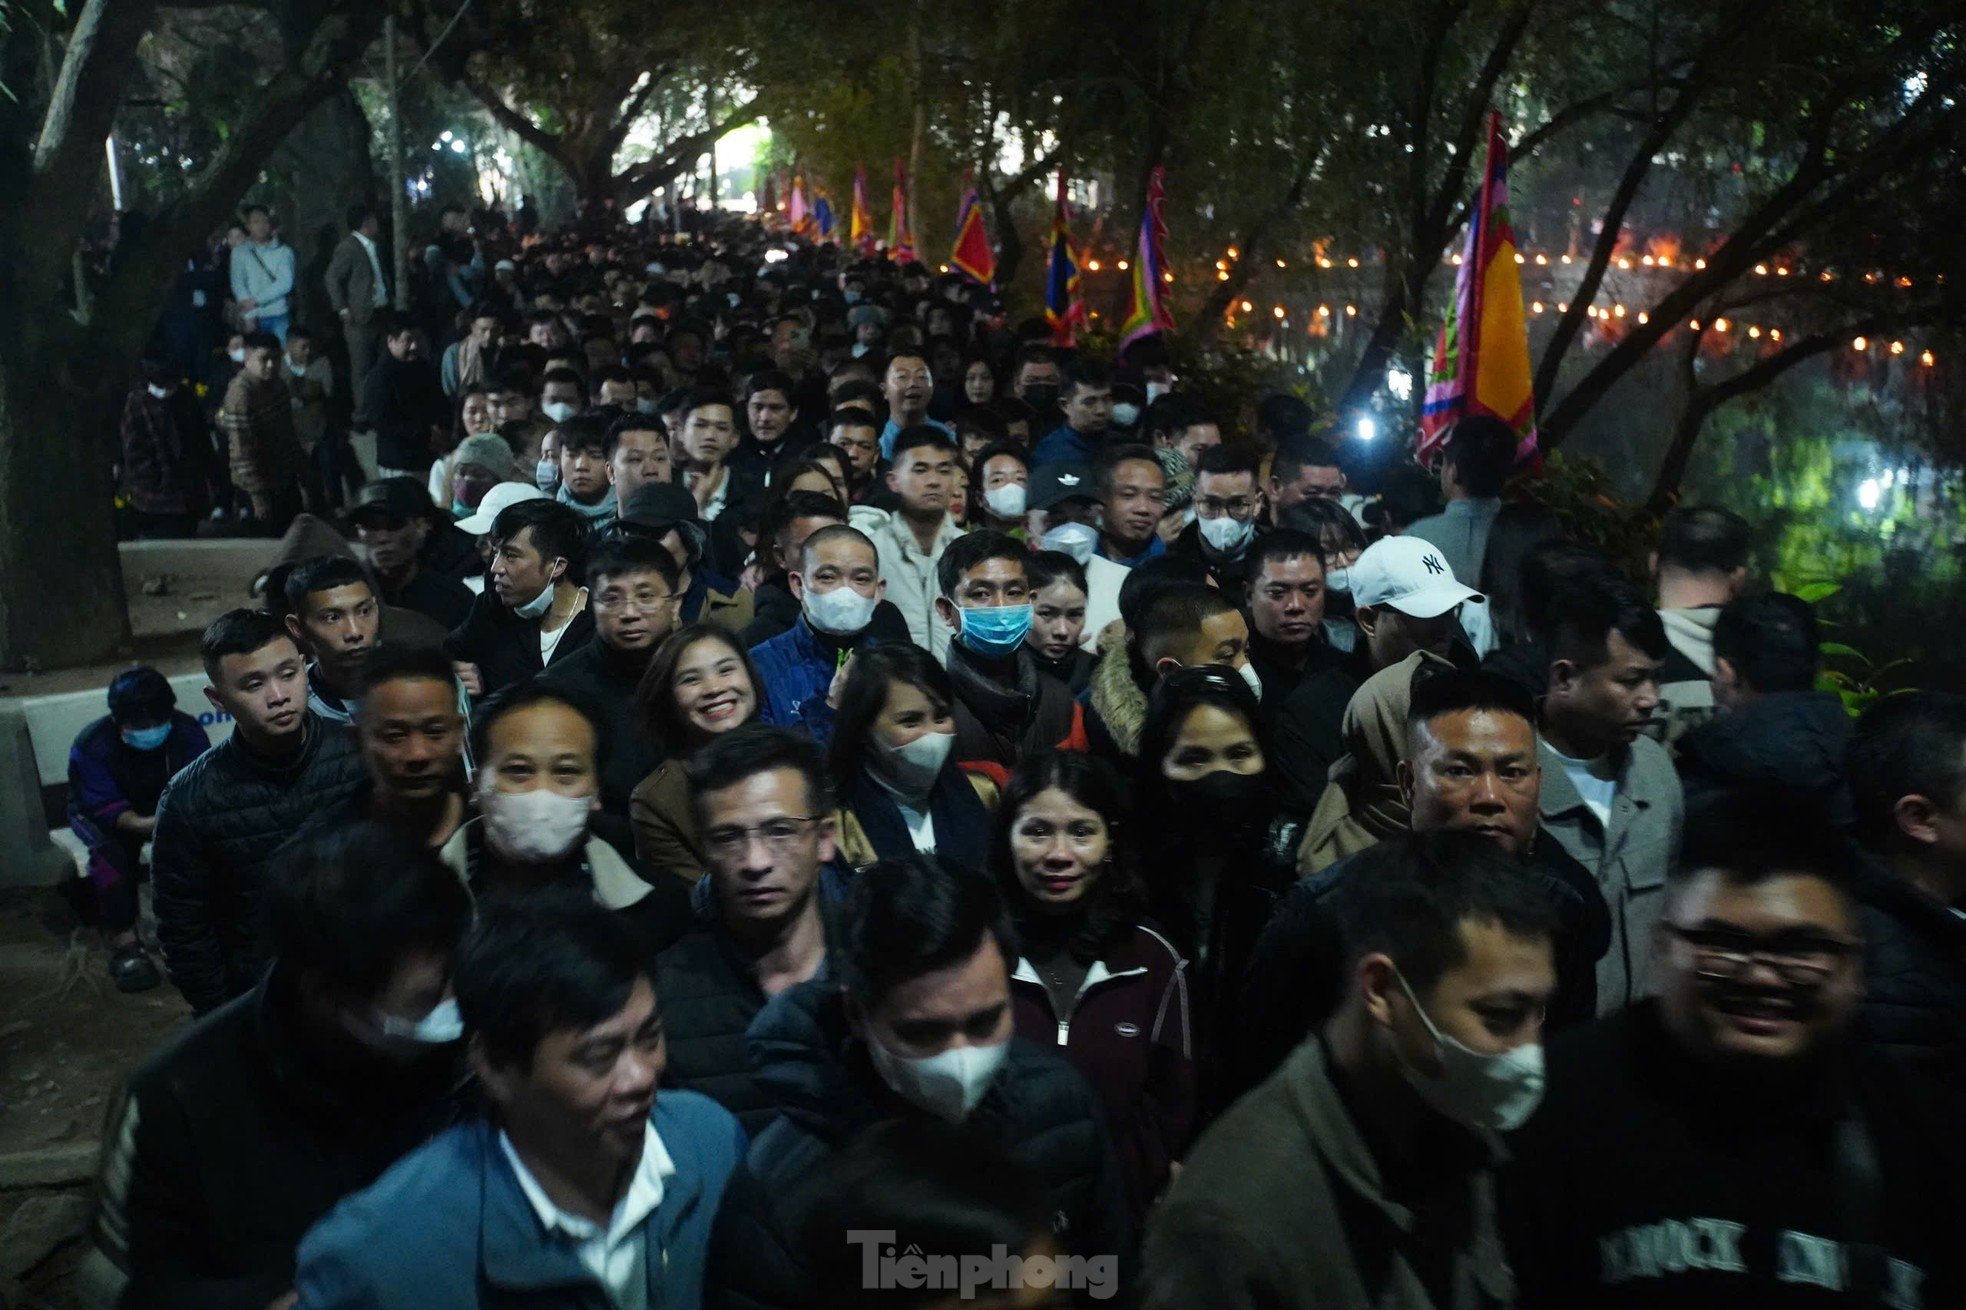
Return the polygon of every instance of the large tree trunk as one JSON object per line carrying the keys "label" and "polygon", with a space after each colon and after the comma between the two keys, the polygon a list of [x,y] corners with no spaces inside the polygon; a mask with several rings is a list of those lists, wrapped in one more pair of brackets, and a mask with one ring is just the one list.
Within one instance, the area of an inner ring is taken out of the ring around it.
{"label": "large tree trunk", "polygon": [[352,93],[344,86],[301,122],[269,162],[267,172],[278,180],[274,210],[279,214],[283,239],[296,250],[296,288],[292,303],[294,321],[320,331],[332,317],[322,290],[327,266],[344,231],[346,209],[351,203],[375,200],[380,193],[369,151],[372,128]]}

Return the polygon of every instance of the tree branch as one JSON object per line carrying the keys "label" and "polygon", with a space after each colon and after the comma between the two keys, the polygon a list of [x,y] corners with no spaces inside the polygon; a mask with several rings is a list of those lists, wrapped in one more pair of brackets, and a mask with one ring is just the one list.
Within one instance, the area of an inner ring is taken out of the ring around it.
{"label": "tree branch", "polygon": [[[102,165],[102,144],[109,131],[136,66],[138,49],[155,15],[155,0],[89,0],[68,37],[65,56],[54,84],[33,154],[33,177],[22,209],[42,231],[73,233],[82,227],[82,218],[98,190]],[[53,303],[52,288],[24,288],[29,295],[47,295],[42,303]]]}
{"label": "tree branch", "polygon": [[679,138],[666,147],[662,154],[624,169],[613,177],[611,187],[617,198],[635,195],[665,184],[717,140],[729,132],[762,116],[767,108],[764,95],[758,95],[719,122]]}
{"label": "tree branch", "polygon": [[467,72],[460,77],[461,84],[486,107],[496,121],[564,166],[568,164],[564,138],[541,127],[526,115],[509,104],[501,94],[478,78]]}

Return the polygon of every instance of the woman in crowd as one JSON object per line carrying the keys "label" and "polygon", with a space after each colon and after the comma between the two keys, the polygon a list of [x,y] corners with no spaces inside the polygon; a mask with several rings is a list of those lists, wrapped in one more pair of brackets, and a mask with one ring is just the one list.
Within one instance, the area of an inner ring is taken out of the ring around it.
{"label": "woman in crowd", "polygon": [[946,670],[925,651],[913,645],[882,644],[852,655],[828,696],[837,711],[828,768],[840,791],[836,857],[828,873],[828,894],[841,895],[852,874],[879,859],[916,851],[934,853],[978,869],[984,866],[997,787],[986,778],[963,771],[954,760],[953,688]]}
{"label": "woman in crowd", "polygon": [[965,356],[961,380],[963,404],[968,405],[987,405],[997,397],[997,382],[989,354],[982,347],[975,347]]}
{"label": "woman in crowd", "polygon": [[694,623],[670,635],[653,658],[636,694],[647,735],[668,757],[632,792],[629,806],[637,856],[653,868],[694,883],[708,867],[697,831],[683,765],[689,755],[710,739],[756,719],[759,701],[757,676],[748,656],[732,633],[705,623]]}
{"label": "woman in crowd", "polygon": [[1034,551],[1029,558],[1027,569],[1034,620],[1024,642],[1036,660],[1039,670],[1063,681],[1075,695],[1086,688],[1098,659],[1082,647],[1088,603],[1088,585],[1084,567],[1069,555],[1058,551]]}
{"label": "woman in crowd", "polygon": [[828,458],[821,452],[830,452],[834,448],[814,446],[774,476],[771,490],[774,496],[788,495],[796,491],[814,491],[836,500],[843,508],[848,504],[844,477],[832,467],[834,457]]}
{"label": "woman in crowd", "polygon": [[1195,1124],[1195,1072],[1184,960],[1168,939],[1143,919],[1146,898],[1135,866],[1120,779],[1102,759],[1061,750],[1026,761],[1011,777],[1003,793],[989,862],[1012,916],[1020,951],[1011,982],[1017,1034],[1035,1043],[1054,1045],[1098,1092],[1137,1223],[1163,1187]]}

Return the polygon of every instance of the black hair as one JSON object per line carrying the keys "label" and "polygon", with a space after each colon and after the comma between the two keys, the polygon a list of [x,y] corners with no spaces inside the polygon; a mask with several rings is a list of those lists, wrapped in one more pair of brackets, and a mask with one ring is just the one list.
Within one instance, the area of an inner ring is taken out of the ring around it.
{"label": "black hair", "polygon": [[1003,417],[987,405],[974,405],[960,410],[954,415],[953,422],[959,440],[974,436],[983,437],[991,451],[1017,448],[1002,445],[1008,440],[1008,429]]}
{"label": "black hair", "polygon": [[1271,474],[1281,484],[1293,483],[1301,476],[1304,469],[1312,467],[1343,467],[1336,445],[1328,440],[1309,436],[1297,436],[1280,442],[1272,459]]}
{"label": "black hair", "polygon": [[681,589],[681,571],[672,553],[660,541],[644,535],[611,534],[599,542],[588,555],[585,571],[586,584],[598,591],[602,578],[637,572],[655,572],[673,595]]}
{"label": "black hair", "polygon": [[583,1030],[608,1020],[626,1006],[638,981],[655,987],[653,958],[642,941],[619,915],[595,903],[589,892],[569,888],[486,898],[460,953],[455,974],[455,995],[467,1033],[481,1043],[486,1061],[494,1067],[528,1071],[539,1043],[554,1031]]}
{"label": "black hair", "polygon": [[1669,888],[1676,892],[1704,874],[1717,874],[1730,885],[1751,886],[1773,877],[1798,875],[1819,878],[1848,898],[1853,876],[1851,849],[1820,807],[1799,806],[1793,793],[1771,788],[1750,788],[1710,793],[1688,806],[1679,858],[1668,874]]}
{"label": "black hair", "polygon": [[455,688],[455,677],[452,661],[441,645],[386,640],[372,648],[363,663],[361,673],[364,692],[394,681],[428,680]]}
{"label": "black hair", "polygon": [[842,983],[865,1007],[874,1007],[897,986],[968,959],[988,937],[996,940],[1008,971],[1018,958],[1014,935],[995,883],[981,872],[936,855],[913,853],[875,862],[852,880],[842,912],[842,931],[836,961],[829,951],[829,967],[835,967]]}
{"label": "black hair", "polygon": [[1418,520],[1440,512],[1442,508],[1440,488],[1436,480],[1425,476],[1416,466],[1400,466],[1388,474],[1380,493],[1365,509],[1364,518],[1381,535],[1397,535]]}
{"label": "black hair", "polygon": [[1508,423],[1489,415],[1477,414],[1460,419],[1454,426],[1445,443],[1442,460],[1454,470],[1458,488],[1473,497],[1499,497],[1513,464],[1520,437]]}
{"label": "black hair", "polygon": [[569,451],[588,450],[599,452],[605,459],[611,452],[612,444],[609,438],[609,423],[598,414],[588,413],[574,416],[557,425],[558,445],[562,455]]}
{"label": "black hair", "polygon": [[1713,654],[1727,660],[1748,688],[1758,693],[1810,690],[1815,684],[1819,666],[1818,626],[1813,607],[1796,596],[1780,593],[1737,597],[1722,608],[1713,630]]}
{"label": "black hair", "polygon": [[287,338],[288,344],[297,339],[313,342],[316,338],[314,332],[309,328],[295,324],[288,329]]}
{"label": "black hair", "polygon": [[765,391],[778,391],[790,404],[795,398],[796,384],[790,376],[775,368],[764,368],[752,374],[742,392],[746,402],[759,393]]}
{"label": "black hair", "polygon": [[1847,748],[1845,764],[1860,836],[1874,848],[1883,849],[1898,829],[1894,809],[1904,796],[1923,795],[1937,808],[1951,810],[1966,793],[1966,696],[1934,691],[1921,691],[1886,697],[1875,702],[1858,719]]}
{"label": "black hair", "polygon": [[850,787],[857,778],[869,747],[872,725],[885,707],[891,683],[902,682],[920,690],[932,704],[947,710],[955,705],[955,694],[948,672],[926,651],[910,643],[880,643],[857,651],[840,697],[829,754],[829,770],[842,787]]}
{"label": "black hair", "polygon": [[374,585],[368,574],[358,562],[345,556],[328,555],[315,557],[298,563],[286,576],[283,588],[289,611],[297,615],[303,615],[307,596],[347,586],[365,586],[374,595]]}
{"label": "black hair", "polygon": [[107,703],[111,719],[121,727],[136,723],[168,723],[177,703],[173,688],[161,672],[152,667],[139,665],[119,673],[111,682],[107,691]]}
{"label": "black hair", "polygon": [[270,217],[271,212],[268,206],[262,203],[254,202],[243,205],[239,211],[239,217],[242,223],[256,213],[266,214]]}
{"label": "black hair", "polygon": [[994,529],[977,529],[956,537],[944,550],[937,564],[937,581],[941,596],[954,602],[956,591],[965,573],[989,560],[998,559],[1016,563],[1028,578],[1027,562],[1030,554],[1028,547],[1008,534]]}
{"label": "black hair", "polygon": [[1258,426],[1276,437],[1280,446],[1288,439],[1308,434],[1314,419],[1314,413],[1310,405],[1298,397],[1285,393],[1272,393],[1257,403],[1255,410],[1255,419]]}
{"label": "black hair", "polygon": [[1174,586],[1189,585],[1208,586],[1209,577],[1206,567],[1197,559],[1165,553],[1128,569],[1128,575],[1122,582],[1117,599],[1117,607],[1121,620],[1129,631],[1137,627],[1146,608],[1161,591]]}
{"label": "black hair", "polygon": [[1144,408],[1138,430],[1143,438],[1150,438],[1161,433],[1180,434],[1199,420],[1199,411],[1186,397],[1167,392]]}
{"label": "black hair", "polygon": [[534,678],[504,688],[487,697],[472,711],[469,739],[472,758],[480,768],[487,767],[490,759],[490,736],[496,725],[511,714],[543,704],[561,705],[573,711],[587,722],[594,740],[595,767],[597,775],[604,764],[603,716],[597,703],[587,691],[577,685]]}
{"label": "black hair", "polygon": [[1245,560],[1249,587],[1253,588],[1268,563],[1308,557],[1318,562],[1322,571],[1324,564],[1324,555],[1320,541],[1308,533],[1289,528],[1278,528],[1256,537]]}
{"label": "black hair", "polygon": [[1236,610],[1236,604],[1228,594],[1217,588],[1203,584],[1179,584],[1162,589],[1141,611],[1137,624],[1128,624],[1130,629],[1136,628],[1133,645],[1143,664],[1143,671],[1150,671],[1153,657],[1149,655],[1149,648],[1158,646],[1171,636],[1196,634],[1207,620]]}
{"label": "black hair", "polygon": [[1148,830],[1142,837],[1150,861],[1161,860],[1189,837],[1198,817],[1168,805],[1169,791],[1162,763],[1189,717],[1201,707],[1213,707],[1244,721],[1266,761],[1263,776],[1267,786],[1276,776],[1268,731],[1255,694],[1237,671],[1224,665],[1209,664],[1179,668],[1153,685],[1148,697],[1148,710],[1140,732],[1132,792],[1135,810]]}
{"label": "black hair", "polygon": [[1396,834],[1354,856],[1329,898],[1339,928],[1347,970],[1366,954],[1382,953],[1392,958],[1406,984],[1420,995],[1466,960],[1463,923],[1493,924],[1515,938],[1553,941],[1558,928],[1558,912],[1540,879],[1521,861],[1484,836],[1465,831],[1433,830]]}
{"label": "black hair", "polygon": [[842,427],[873,427],[878,429],[879,424],[874,412],[866,408],[850,405],[834,407],[828,415],[826,423],[828,435]]}
{"label": "black hair", "polygon": [[705,793],[721,791],[762,773],[783,769],[793,770],[802,777],[809,809],[815,816],[831,813],[835,805],[823,750],[808,734],[773,725],[753,722],[720,735],[701,746],[687,761],[684,772],[698,816]]}
{"label": "black hair", "polygon": [[1061,397],[1068,397],[1078,390],[1086,388],[1105,388],[1111,385],[1111,371],[1104,363],[1082,356],[1070,363],[1064,370],[1060,391]]}
{"label": "black hair", "polygon": [[901,429],[897,434],[893,446],[891,464],[898,466],[904,454],[910,450],[926,447],[960,458],[961,453],[959,445],[945,430],[932,424],[924,423]]}
{"label": "black hair", "polygon": [[1118,466],[1126,462],[1142,462],[1150,465],[1165,479],[1165,471],[1151,446],[1139,443],[1129,442],[1106,447],[1100,451],[1094,466],[1094,482],[1101,498],[1110,493],[1112,480]]}
{"label": "black hair", "polygon": [[1525,687],[1489,671],[1456,669],[1428,677],[1418,677],[1412,682],[1407,717],[1409,728],[1450,714],[1481,711],[1511,715],[1523,719],[1533,729],[1537,719],[1534,699]]}
{"label": "black hair", "polygon": [[848,539],[858,542],[875,558],[877,571],[879,567],[878,548],[866,534],[846,523],[826,525],[816,530],[805,539],[801,546],[799,569],[803,570],[805,557],[818,547],[829,541]]}
{"label": "black hair", "polygon": [[1010,836],[1024,806],[1041,793],[1054,789],[1100,815],[1105,824],[1109,843],[1107,866],[1072,913],[1079,926],[1067,946],[1073,957],[1087,964],[1130,934],[1145,906],[1145,892],[1134,859],[1134,837],[1123,780],[1106,760],[1078,751],[1056,749],[1023,760],[1009,777],[998,802],[989,860],[1021,939],[1027,934],[1033,921],[1049,915],[1032,904],[1017,877]]}
{"label": "black hair", "polygon": [[[546,387],[550,384],[570,385],[576,388],[584,398],[585,388],[581,375],[575,370],[564,365],[546,369],[539,379],[539,391],[542,395]],[[548,320],[553,321],[552,316],[548,315]]]}
{"label": "black hair", "polygon": [[1553,609],[1561,595],[1595,576],[1617,577],[1617,570],[1607,555],[1593,546],[1557,537],[1531,546],[1523,555],[1514,586],[1523,636],[1530,640],[1547,643],[1550,636]]}
{"label": "black hair", "polygon": [[1033,594],[1061,580],[1067,581],[1082,593],[1089,595],[1089,588],[1084,567],[1071,555],[1058,551],[1035,551],[1028,555],[1026,569],[1030,589]]}
{"label": "black hair", "polygon": [[1525,638],[1523,565],[1530,551],[1545,542],[1560,539],[1564,533],[1560,522],[1550,510],[1534,504],[1503,504],[1493,519],[1479,577],[1474,584],[1490,601],[1493,626],[1502,641],[1515,641]]}
{"label": "black hair", "polygon": [[200,657],[207,676],[215,684],[219,683],[219,662],[226,656],[251,654],[276,641],[293,642],[280,618],[261,610],[236,608],[220,615],[207,626],[200,638]]}
{"label": "black hair", "polygon": [[1256,452],[1239,443],[1221,443],[1204,448],[1197,457],[1194,468],[1197,479],[1205,475],[1229,475],[1248,474],[1260,490],[1260,463]]}
{"label": "black hair", "polygon": [[1322,497],[1310,497],[1282,510],[1279,515],[1280,530],[1293,530],[1303,533],[1317,542],[1320,558],[1335,552],[1327,549],[1327,539],[1335,534],[1344,540],[1335,549],[1362,552],[1367,544],[1364,532],[1351,512],[1335,500]]}
{"label": "black hair", "polygon": [[587,534],[585,520],[569,506],[552,499],[533,499],[514,503],[501,510],[491,525],[489,535],[495,549],[515,539],[524,531],[532,529],[531,543],[547,561],[559,557],[568,561],[569,577],[581,577]]}
{"label": "black hair", "polygon": [[1055,348],[1041,343],[1030,343],[1020,347],[1016,352],[1009,375],[1013,381],[1021,368],[1027,363],[1046,364],[1061,364],[1059,354]]}
{"label": "black hair", "polygon": [[183,380],[183,372],[176,364],[157,356],[151,355],[139,360],[138,373],[144,384],[173,389]]}
{"label": "black hair", "polygon": [[1661,619],[1634,584],[1615,573],[1594,572],[1561,589],[1550,598],[1548,643],[1552,660],[1567,660],[1583,670],[1595,667],[1607,660],[1609,636],[1615,631],[1647,657],[1663,660],[1669,649]]}
{"label": "black hair", "polygon": [[733,654],[741,666],[752,689],[754,703],[752,713],[755,718],[765,688],[742,642],[733,634],[720,627],[701,621],[685,625],[669,635],[658,647],[637,688],[635,698],[641,724],[652,742],[670,755],[686,754],[695,744],[695,732],[677,706],[673,686],[677,668],[691,649],[705,641],[717,641]]}
{"label": "black hair", "polygon": [[1658,548],[1658,563],[1661,568],[1674,567],[1693,573],[1730,573],[1747,565],[1751,548],[1751,528],[1745,519],[1729,510],[1717,507],[1682,506],[1669,510],[1662,519]]}
{"label": "black hair", "polygon": [[370,218],[376,216],[376,211],[374,206],[366,202],[351,204],[345,209],[345,223],[351,232],[359,229]]}
{"label": "black hair", "polygon": [[284,347],[279,337],[268,331],[250,331],[242,334],[242,344],[246,351],[269,350],[277,353],[284,353]]}
{"label": "black hair", "polygon": [[472,916],[470,897],[460,879],[429,850],[376,822],[356,820],[322,830],[273,863],[260,908],[271,953],[282,968],[318,979],[337,1001],[372,1000],[390,981],[407,953],[419,949],[453,957]]}
{"label": "black hair", "polygon": [[607,427],[604,447],[607,458],[611,460],[623,436],[630,432],[647,432],[656,434],[663,439],[665,453],[667,449],[667,434],[665,425],[659,416],[642,413],[638,411],[628,411],[612,421]]}

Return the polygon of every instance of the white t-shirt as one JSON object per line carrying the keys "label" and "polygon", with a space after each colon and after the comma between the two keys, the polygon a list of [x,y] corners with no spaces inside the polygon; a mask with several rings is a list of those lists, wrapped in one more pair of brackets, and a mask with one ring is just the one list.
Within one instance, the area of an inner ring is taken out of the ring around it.
{"label": "white t-shirt", "polygon": [[[555,649],[566,632],[572,626],[573,616],[577,616],[580,611],[577,607],[566,622],[550,633],[542,626],[540,630],[540,637],[542,665],[550,663]],[[586,595],[583,587],[582,596]]]}
{"label": "white t-shirt", "polygon": [[1551,754],[1558,760],[1582,799],[1604,828],[1608,829],[1611,806],[1615,800],[1618,788],[1617,771],[1608,754],[1591,760],[1573,759],[1551,748]]}

